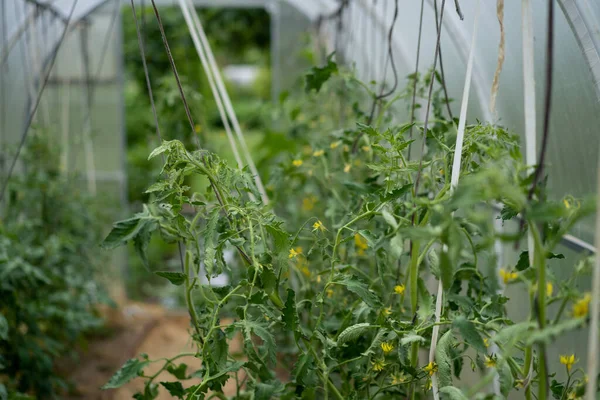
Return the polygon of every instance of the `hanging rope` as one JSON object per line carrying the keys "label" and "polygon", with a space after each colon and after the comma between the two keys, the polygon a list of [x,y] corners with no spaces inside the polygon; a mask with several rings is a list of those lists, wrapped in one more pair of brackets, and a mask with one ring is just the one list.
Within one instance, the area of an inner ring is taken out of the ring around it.
{"label": "hanging rope", "polygon": [[[466,117],[470,91],[474,60],[475,48],[479,24],[479,15],[480,1],[477,0],[476,7],[473,32],[466,73],[459,119],[459,123],[453,161],[451,180],[451,190],[455,189],[458,183],[460,176],[460,170],[465,130],[466,126]],[[435,310],[435,324],[433,328],[429,357],[430,362],[435,362],[435,354],[439,333],[441,316],[443,307],[443,287],[441,279],[438,283],[438,287]],[[435,400],[439,399],[439,386],[436,372],[432,376],[432,390]]]}
{"label": "hanging rope", "polygon": [[490,108],[490,112],[495,115],[496,101],[497,94],[498,92],[500,75],[502,71],[505,57],[505,40],[504,17],[504,0],[497,0],[497,16],[500,28],[500,41],[499,45],[498,54],[497,67],[495,72],[491,91]]}
{"label": "hanging rope", "polygon": [[222,121],[225,128],[226,134],[228,139],[236,161],[240,170],[243,169],[244,165],[242,161],[234,138],[230,126],[229,121],[225,114],[224,107],[213,77],[212,70],[209,66],[204,50],[202,46],[197,32],[193,24],[191,15],[186,3],[182,0],[179,0],[179,4],[183,14],[195,47],[200,59],[208,80],[210,88],[214,98]]}
{"label": "hanging rope", "polygon": [[241,146],[242,153],[250,170],[254,177],[255,183],[260,194],[262,201],[265,205],[269,203],[269,199],[255,164],[252,158],[240,126],[235,112],[218,67],[213,53],[207,38],[201,22],[193,6],[191,0],[187,0],[188,7],[194,11],[191,15],[205,52],[208,62],[210,68],[205,70],[207,71],[211,68],[218,90],[237,138]]}
{"label": "hanging rope", "polygon": [[[416,98],[416,94],[418,81],[419,65],[421,44],[422,34],[423,18],[424,10],[424,0],[421,0],[418,35],[416,59],[414,76],[412,90],[412,98],[410,112],[410,119],[409,140],[412,140],[413,136],[413,125],[415,118]],[[408,145],[407,155],[409,161],[411,158],[411,151],[412,143]],[[437,7],[435,4],[436,12],[437,16]],[[441,31],[438,31],[438,37]],[[437,25],[437,17],[436,19],[436,27]]]}
{"label": "hanging rope", "polygon": [[[435,80],[433,75],[430,80],[430,83],[428,91],[428,99],[426,108],[424,125],[423,130],[423,139],[421,148],[421,152],[419,164],[415,181],[414,191],[415,195],[418,195],[418,191],[422,169],[423,158],[425,149],[425,142],[426,144],[428,126],[430,110],[432,101],[433,85]],[[436,69],[439,51],[442,30],[440,29],[437,35],[435,52],[434,55],[434,60],[432,69],[432,73],[434,73]],[[443,18],[444,14],[444,9],[446,0],[442,0],[441,6],[440,17],[440,25],[442,25]],[[413,224],[415,216],[417,215],[413,214]]]}

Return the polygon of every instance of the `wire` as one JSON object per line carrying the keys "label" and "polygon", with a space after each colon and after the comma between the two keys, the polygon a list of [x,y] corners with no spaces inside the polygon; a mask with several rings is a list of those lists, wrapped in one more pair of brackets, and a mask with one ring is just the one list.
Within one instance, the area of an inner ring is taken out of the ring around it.
{"label": "wire", "polygon": [[[446,106],[449,118],[452,122],[454,118],[450,106],[450,104],[447,87],[445,76],[445,71],[443,61],[442,48],[440,44],[439,54],[440,70],[441,78],[441,82],[444,94]],[[434,0],[434,5],[436,24],[436,33],[442,28],[441,24],[438,24],[438,19],[437,0]]]}
{"label": "wire", "polygon": [[[144,42],[142,38],[138,21],[135,7],[134,0],[131,0],[131,4],[136,30],[143,68],[145,76],[146,83],[151,105],[155,126],[157,136],[160,142],[162,142],[162,135],[160,129],[157,113],[154,100],[152,88],[149,76],[144,47]],[[142,17],[144,12],[142,8]],[[144,21],[143,16],[141,21]]]}
{"label": "wire", "polygon": [[65,26],[59,41],[53,51],[48,71],[45,76],[41,87],[39,91],[32,110],[29,115],[25,125],[25,129],[23,133],[15,156],[12,161],[6,178],[0,191],[0,202],[2,202],[10,179],[17,161],[23,148],[34,116],[39,106],[41,98],[49,79],[50,75],[58,54],[58,52],[65,38],[78,0],[74,0],[69,14],[65,22]]}
{"label": "wire", "polygon": [[[423,139],[421,149],[420,159],[416,178],[414,192],[417,197],[418,191],[422,169],[423,158],[424,158],[425,145],[427,137],[427,132],[429,119],[429,115],[432,101],[433,85],[435,80],[433,75],[430,80],[430,84],[429,88],[424,125],[423,130]],[[437,34],[436,47],[434,57],[433,68],[432,70],[434,74],[437,63],[440,45],[440,42],[442,30],[440,29]],[[442,24],[444,13],[444,9],[446,0],[442,0],[440,15],[440,27]],[[416,215],[413,213],[413,222]]]}
{"label": "wire", "polygon": [[[413,84],[413,92],[411,105],[411,109],[410,122],[411,126],[409,130],[409,140],[412,140],[413,136],[413,125],[415,117],[416,97],[416,93],[418,81],[419,64],[422,34],[422,29],[424,9],[424,0],[421,0],[420,17],[418,35],[416,61]],[[407,157],[409,161],[411,157],[412,142],[408,145],[407,153]],[[437,14],[437,6],[433,5],[436,9],[436,16]],[[436,17],[436,28],[437,26],[437,15]]]}

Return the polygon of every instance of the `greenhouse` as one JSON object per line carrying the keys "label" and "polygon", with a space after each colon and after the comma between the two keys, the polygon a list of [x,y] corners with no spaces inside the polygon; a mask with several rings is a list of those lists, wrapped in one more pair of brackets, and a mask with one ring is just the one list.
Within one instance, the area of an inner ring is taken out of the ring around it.
{"label": "greenhouse", "polygon": [[600,399],[600,237],[600,196],[600,1],[589,0],[0,0],[0,400],[19,399],[491,399]]}

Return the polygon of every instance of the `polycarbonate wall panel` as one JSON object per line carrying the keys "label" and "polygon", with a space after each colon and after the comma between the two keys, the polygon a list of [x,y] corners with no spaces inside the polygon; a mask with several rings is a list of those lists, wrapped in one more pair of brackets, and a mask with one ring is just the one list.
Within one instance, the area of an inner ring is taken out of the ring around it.
{"label": "polycarbonate wall panel", "polygon": [[[599,143],[600,107],[598,90],[588,62],[573,28],[588,35],[584,45],[592,47],[592,42],[581,21],[567,20],[562,7],[557,7],[555,18],[555,46],[553,99],[546,173],[549,177],[550,196],[558,199],[567,194],[582,196],[595,193]],[[505,59],[498,92],[495,113],[489,110],[492,83],[497,64],[500,31],[495,2],[481,1],[479,24],[480,28],[475,51],[473,77],[467,118],[469,123],[478,120],[495,122],[524,137],[521,13],[521,1],[505,2]],[[334,22],[329,22],[323,31],[333,50],[337,36],[338,58],[356,67],[358,76],[365,81],[382,81],[384,76],[388,88],[393,85],[394,79],[391,66],[387,60],[388,42],[387,37],[394,13],[395,2],[391,0],[370,1],[354,0],[343,13],[342,31],[338,33]],[[465,19],[460,21],[452,2],[446,2],[441,40],[442,53],[446,80],[454,116],[458,116],[474,22],[476,0],[462,0],[461,4]],[[393,34],[392,50],[398,77],[398,91],[404,89],[408,81],[406,77],[415,71],[419,25],[420,1],[401,2]],[[538,151],[541,144],[543,113],[547,17],[547,2],[533,1]],[[433,64],[436,39],[434,0],[425,0],[420,52],[419,71],[424,74]],[[593,218],[589,218],[574,229],[573,234],[589,242],[593,240],[594,230]],[[407,118],[406,104],[401,102],[396,107],[397,119],[401,121]],[[600,15],[588,15],[590,21],[598,21]],[[588,34],[600,36],[600,26]],[[594,3],[589,9],[598,11],[598,4]],[[559,4],[568,4],[570,0],[563,0]],[[581,8],[585,1],[576,4]],[[588,57],[592,55],[587,47]]]}

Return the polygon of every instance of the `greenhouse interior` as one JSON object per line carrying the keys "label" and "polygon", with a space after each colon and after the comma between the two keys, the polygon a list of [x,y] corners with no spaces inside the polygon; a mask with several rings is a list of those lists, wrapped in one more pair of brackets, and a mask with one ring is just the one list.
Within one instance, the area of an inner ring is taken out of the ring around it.
{"label": "greenhouse interior", "polygon": [[600,1],[589,0],[0,0],[0,400],[25,399],[359,399],[537,399],[600,399],[600,280],[598,192],[600,185]]}

